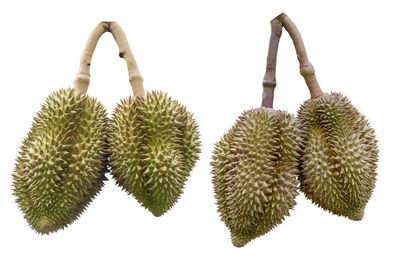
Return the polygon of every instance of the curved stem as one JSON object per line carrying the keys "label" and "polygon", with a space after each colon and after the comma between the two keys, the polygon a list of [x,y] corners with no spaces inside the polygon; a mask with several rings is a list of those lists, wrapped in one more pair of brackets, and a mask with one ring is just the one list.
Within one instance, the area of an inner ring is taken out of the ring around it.
{"label": "curved stem", "polygon": [[83,94],[87,91],[90,81],[90,68],[92,56],[95,49],[98,41],[102,34],[108,31],[109,25],[104,23],[99,23],[91,33],[87,41],[81,57],[80,62],[79,70],[74,81],[74,87],[75,91]]}
{"label": "curved stem", "polygon": [[[271,21],[271,33],[270,44],[274,45],[269,50],[267,62],[267,69],[264,78],[263,84],[264,88],[263,97],[263,107],[265,102],[266,104],[271,103],[272,106],[274,88],[276,85],[275,71],[277,51],[281,34],[276,34],[284,27],[289,34],[293,42],[300,65],[300,72],[304,79],[310,92],[311,98],[316,98],[322,95],[323,93],[316,78],[314,69],[308,58],[302,37],[296,26],[286,14],[282,13]],[[268,85],[269,82],[272,85]],[[272,97],[270,96],[272,91]]]}
{"label": "curved stem", "polygon": [[119,56],[125,60],[127,65],[129,75],[129,79],[133,92],[135,96],[143,96],[144,94],[143,80],[142,76],[139,71],[138,66],[131,50],[127,39],[121,27],[115,22],[110,22],[110,26],[109,28],[119,48]]}
{"label": "curved stem", "polygon": [[273,108],[274,92],[276,85],[276,64],[277,54],[281,33],[282,35],[282,20],[279,16],[271,21],[271,33],[268,52],[266,72],[264,76],[263,83],[262,107]]}
{"label": "curved stem", "polygon": [[315,75],[315,71],[311,63],[309,62],[304,44],[301,35],[296,26],[292,21],[286,14],[282,13],[281,15],[283,18],[283,26],[289,34],[292,40],[296,50],[297,55],[300,65],[300,72],[304,79],[308,87],[310,92],[311,98],[316,98],[322,95],[323,93],[318,83],[317,79]]}
{"label": "curved stem", "polygon": [[119,25],[115,22],[100,22],[89,36],[81,57],[79,70],[74,81],[74,87],[76,91],[83,94],[87,91],[90,81],[90,66],[93,53],[100,37],[106,32],[111,32],[119,48],[119,55],[126,61],[128,69],[130,83],[135,96],[144,95],[143,79],[140,73],[136,62],[131,51],[129,44],[124,33]]}

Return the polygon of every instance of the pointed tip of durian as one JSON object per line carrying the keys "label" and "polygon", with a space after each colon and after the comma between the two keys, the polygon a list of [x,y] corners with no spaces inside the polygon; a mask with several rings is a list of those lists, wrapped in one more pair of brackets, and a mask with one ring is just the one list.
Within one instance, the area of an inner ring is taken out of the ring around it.
{"label": "pointed tip of durian", "polygon": [[364,209],[360,209],[360,210],[349,215],[348,218],[354,221],[361,221],[363,219],[364,215]]}
{"label": "pointed tip of durian", "polygon": [[233,234],[231,234],[231,241],[233,245],[234,246],[238,248],[244,247],[244,246],[250,241],[244,238],[242,237],[244,236]]}
{"label": "pointed tip of durian", "polygon": [[160,217],[166,213],[162,211],[153,210],[150,210],[152,214],[156,217]]}
{"label": "pointed tip of durian", "polygon": [[244,243],[239,241],[233,241],[232,239],[232,243],[234,247],[239,248],[243,247],[248,243]]}
{"label": "pointed tip of durian", "polygon": [[43,234],[47,234],[51,232],[51,224],[49,220],[47,218],[43,217],[44,218],[41,218],[39,222],[38,227],[39,228],[38,231]]}

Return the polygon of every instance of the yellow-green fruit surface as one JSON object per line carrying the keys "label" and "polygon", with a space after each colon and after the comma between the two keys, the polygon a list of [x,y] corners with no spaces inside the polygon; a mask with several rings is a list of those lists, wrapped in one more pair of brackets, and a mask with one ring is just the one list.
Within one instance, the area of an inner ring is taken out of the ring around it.
{"label": "yellow-green fruit surface", "polygon": [[373,192],[375,186],[378,155],[377,141],[373,130],[364,116],[359,113],[346,97],[338,93],[330,93],[305,102],[298,111],[298,119],[303,142],[300,161],[300,174],[299,178],[301,183],[300,189],[305,193],[306,197],[323,209],[338,215],[345,216],[353,220],[362,220],[364,213],[364,209]]}
{"label": "yellow-green fruit surface", "polygon": [[49,96],[36,116],[29,132],[22,144],[13,175],[13,185],[17,203],[31,227],[36,231],[43,234],[53,232],[65,227],[77,219],[100,190],[106,179],[104,175],[107,170],[107,145],[106,141],[107,129],[107,120],[105,108],[95,99],[88,96],[76,94],[73,89],[60,89]]}
{"label": "yellow-green fruit surface", "polygon": [[283,111],[278,111],[267,108],[259,108],[246,111],[238,119],[234,125],[215,146],[211,163],[215,196],[219,212],[222,220],[230,231],[233,246],[242,247],[252,240],[268,232],[281,223],[295,205],[295,198],[298,194],[297,167],[298,162],[299,138],[297,123],[293,116]]}
{"label": "yellow-green fruit surface", "polygon": [[121,101],[114,111],[111,124],[111,133],[110,144],[111,152],[110,159],[111,171],[118,185],[138,200],[141,205],[149,210],[156,216],[161,216],[166,212],[176,203],[182,192],[186,181],[197,160],[200,149],[200,144],[198,126],[191,113],[187,111],[185,107],[169,97],[164,93],[155,91],[144,94],[146,96],[130,97]]}

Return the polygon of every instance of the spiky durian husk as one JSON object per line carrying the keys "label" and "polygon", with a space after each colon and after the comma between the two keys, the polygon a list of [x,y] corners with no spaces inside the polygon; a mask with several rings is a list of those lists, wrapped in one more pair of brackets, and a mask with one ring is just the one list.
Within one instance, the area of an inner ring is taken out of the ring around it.
{"label": "spiky durian husk", "polygon": [[156,216],[160,216],[170,209],[176,202],[182,192],[185,183],[198,157],[200,144],[198,126],[191,113],[187,111],[185,107],[161,92],[154,91],[143,96],[130,97],[121,101],[114,111],[110,129],[111,138],[110,145],[111,150],[110,159],[111,171],[118,185],[131,194],[146,208]]}
{"label": "spiky durian husk", "polygon": [[239,117],[235,124],[215,146],[211,163],[212,169],[214,190],[219,212],[222,220],[230,231],[233,245],[239,247],[243,246],[252,240],[266,233],[282,222],[296,203],[294,198],[298,195],[297,166],[299,136],[297,124],[293,116],[283,111],[278,111],[268,108],[259,108],[246,111]]}
{"label": "spiky durian husk", "polygon": [[106,141],[107,129],[107,120],[105,108],[96,99],[83,95],[76,94],[73,89],[60,89],[49,96],[36,116],[27,137],[23,141],[20,153],[18,157],[13,175],[14,194],[17,202],[25,217],[32,228],[39,233],[46,234],[53,232],[65,227],[79,217],[101,188],[106,179],[105,174],[107,170],[107,145]]}
{"label": "spiky durian husk", "polygon": [[305,102],[298,111],[298,118],[303,142],[300,161],[300,174],[299,178],[301,183],[300,189],[305,193],[306,197],[323,209],[338,215],[345,216],[353,220],[362,220],[366,204],[370,198],[375,185],[378,156],[378,149],[374,131],[364,116],[359,113],[346,97],[338,93],[330,93]]}

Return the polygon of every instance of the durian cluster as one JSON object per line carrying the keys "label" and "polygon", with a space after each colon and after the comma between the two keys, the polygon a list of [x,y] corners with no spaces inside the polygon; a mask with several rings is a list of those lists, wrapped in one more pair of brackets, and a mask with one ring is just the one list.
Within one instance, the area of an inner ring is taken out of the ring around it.
{"label": "durian cluster", "polygon": [[105,108],[96,99],[83,95],[76,94],[72,89],[60,89],[49,96],[35,118],[30,131],[23,141],[13,176],[14,193],[18,204],[28,222],[33,229],[40,233],[50,233],[66,226],[74,221],[83,211],[101,189],[106,178],[105,173],[107,169],[107,120]]}
{"label": "durian cluster", "polygon": [[338,93],[331,93],[306,101],[300,108],[296,119],[285,112],[264,108],[253,109],[243,113],[232,127],[215,146],[211,163],[215,196],[219,212],[222,220],[230,231],[233,245],[241,247],[253,239],[266,233],[282,222],[284,218],[295,205],[295,198],[298,194],[297,176],[300,183],[300,190],[319,207],[338,215],[345,216],[353,220],[361,220],[364,214],[364,209],[372,194],[375,185],[378,156],[377,142],[374,131],[366,120],[349,101],[346,97]]}
{"label": "durian cluster", "polygon": [[238,119],[234,125],[215,146],[212,164],[213,184],[219,212],[222,220],[231,232],[232,244],[238,247],[242,247],[253,239],[266,233],[282,222],[296,203],[294,198],[298,195],[297,166],[297,161],[299,149],[299,131],[295,120],[293,116],[285,112],[262,107],[244,112]]}
{"label": "durian cluster", "polygon": [[113,176],[121,187],[127,192],[135,197],[141,204],[156,216],[161,216],[175,204],[182,192],[184,185],[191,170],[194,166],[200,151],[200,144],[198,126],[191,113],[187,111],[185,107],[165,94],[158,91],[152,91],[144,96],[130,97],[121,101],[114,111],[110,129],[110,146],[111,150],[110,161]]}
{"label": "durian cluster", "polygon": [[124,101],[116,108],[111,123],[107,117],[105,107],[95,99],[71,89],[62,89],[50,95],[35,118],[28,136],[24,139],[13,175],[13,185],[17,203],[31,226],[37,232],[47,234],[65,227],[78,217],[102,188],[110,159],[112,173],[118,184],[136,197],[143,206],[147,208],[156,216],[160,216],[175,204],[181,193],[186,180],[198,157],[200,144],[198,126],[190,112],[176,101],[159,92],[148,93],[143,97],[132,97]]}

